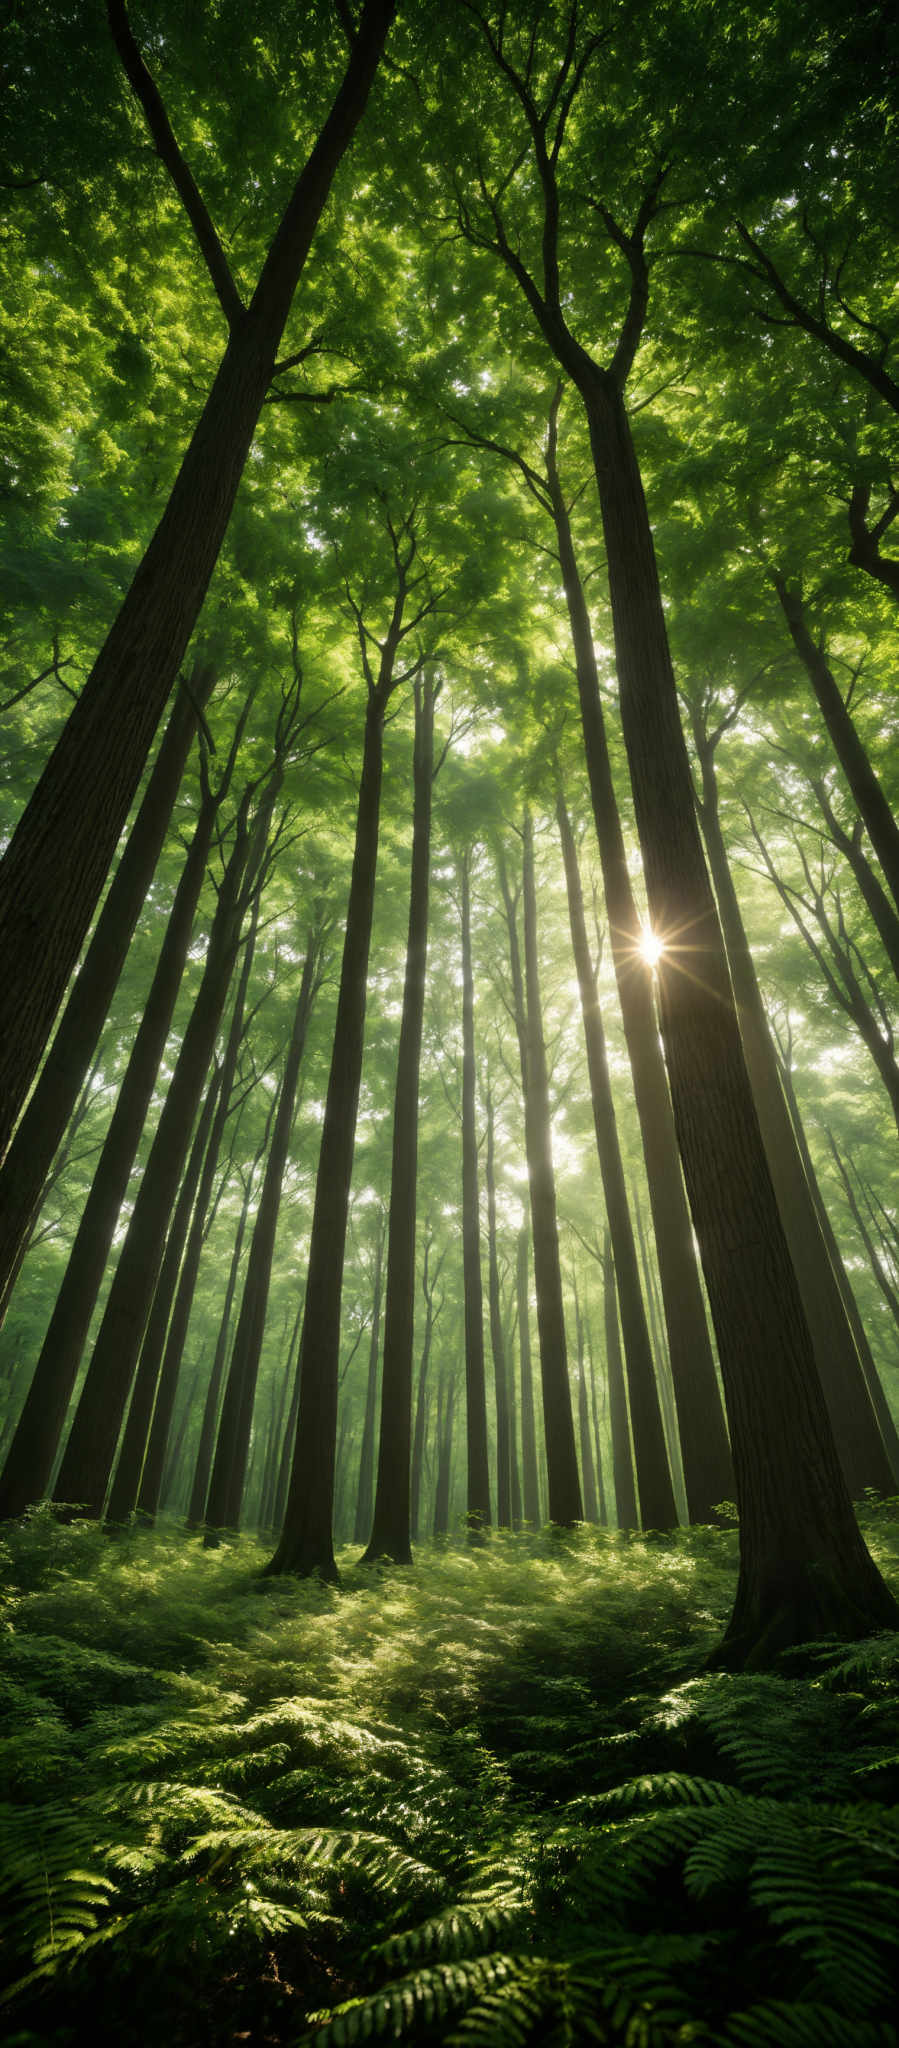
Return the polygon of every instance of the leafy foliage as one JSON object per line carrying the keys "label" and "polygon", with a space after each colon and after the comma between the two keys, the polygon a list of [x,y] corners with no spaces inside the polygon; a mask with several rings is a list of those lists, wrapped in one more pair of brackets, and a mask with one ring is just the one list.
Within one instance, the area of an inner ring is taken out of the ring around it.
{"label": "leafy foliage", "polygon": [[[164,1533],[109,1539],[88,1528],[58,1529],[42,1513],[6,1535],[2,1685],[4,2008],[13,2039],[64,2046],[88,2010],[96,2043],[300,2042],[320,2048],[373,2040],[510,2048],[595,2042],[654,2048],[685,2042],[743,2048],[774,2042],[892,2044],[899,1967],[899,1817],[893,1784],[899,1744],[895,1638],[806,1656],[802,1669],[736,1679],[701,1666],[730,1597],[734,1536],[698,1530],[666,1543],[597,1533],[494,1540],[485,1552],[445,1549],[411,1572],[346,1570],[346,1591],[252,1578],[244,1555],[191,1551]],[[888,1570],[896,1533],[880,1516],[869,1537]]]}

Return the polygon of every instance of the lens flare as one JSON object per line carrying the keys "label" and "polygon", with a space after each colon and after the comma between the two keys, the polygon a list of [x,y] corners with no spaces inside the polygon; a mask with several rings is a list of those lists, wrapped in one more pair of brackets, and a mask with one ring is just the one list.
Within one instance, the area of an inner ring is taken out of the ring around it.
{"label": "lens flare", "polygon": [[650,967],[655,968],[664,950],[663,941],[647,927],[642,933],[640,943],[640,952],[643,959]]}

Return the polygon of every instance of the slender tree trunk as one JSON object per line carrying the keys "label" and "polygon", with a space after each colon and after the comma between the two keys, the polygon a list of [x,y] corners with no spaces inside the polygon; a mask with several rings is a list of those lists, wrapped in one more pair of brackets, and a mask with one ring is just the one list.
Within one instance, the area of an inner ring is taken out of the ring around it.
{"label": "slender tree trunk", "polygon": [[598,1503],[591,1437],[589,1407],[585,1365],[584,1330],[577,1290],[575,1283],[574,1295],[577,1355],[578,1363],[578,1409],[584,1508],[584,1517],[586,1521],[594,1523],[598,1521]]}
{"label": "slender tree trunk", "polygon": [[608,1527],[609,1521],[603,1471],[602,1443],[597,1406],[596,1383],[592,1339],[589,1318],[585,1309],[584,1322],[587,1361],[589,1370],[589,1392],[595,1454],[595,1463],[599,1516],[602,1526]]}
{"label": "slender tree trunk", "polygon": [[574,650],[586,761],[601,864],[613,962],[642,1141],[663,1296],[690,1520],[709,1520],[716,1502],[729,1496],[733,1482],[731,1455],[711,1348],[682,1175],[668,1083],[660,1047],[650,972],[641,955],[641,923],[631,884],[606,735],[591,623],[577,564],[556,461],[556,408],[551,412],[546,454],[546,469]]}
{"label": "slender tree trunk", "polygon": [[800,594],[790,590],[779,574],[772,579],[797,653],[806,671],[832,743],[896,904],[899,911],[899,828],[820,645],[816,643],[810,633]]}
{"label": "slender tree trunk", "polygon": [[189,686],[178,691],[147,787],[34,1090],[23,1113],[0,1170],[0,1304],[7,1301],[6,1283],[16,1267],[41,1203],[42,1192],[92,1060],[162,848],[198,719],[215,681],[211,663],[194,662]]}
{"label": "slender tree trunk", "polygon": [[434,1300],[437,1277],[444,1253],[438,1262],[436,1271],[432,1276],[430,1270],[431,1239],[429,1234],[425,1246],[422,1286],[425,1302],[425,1322],[418,1382],[413,1439],[410,1496],[410,1522],[412,1541],[417,1541],[421,1517],[421,1502],[427,1419],[429,1384],[429,1373],[434,1325],[439,1309],[435,1310]]}
{"label": "slender tree trunk", "polygon": [[492,1095],[488,1081],[486,1105],[486,1146],[485,1181],[487,1201],[488,1294],[490,1331],[495,1383],[497,1474],[497,1527],[512,1528],[511,1473],[511,1429],[507,1363],[502,1323],[497,1242],[494,1119]]}
{"label": "slender tree trunk", "polygon": [[202,1356],[190,1373],[182,1401],[179,1419],[167,1456],[160,1493],[160,1504],[163,1510],[168,1508],[180,1487],[181,1465],[188,1429],[193,1411],[194,1398],[199,1385],[202,1362]]}
{"label": "slender tree trunk", "polygon": [[470,855],[467,851],[460,864],[462,981],[462,1232],[467,1430],[467,1510],[470,1534],[474,1537],[491,1523],[487,1429],[478,1176],[478,1153],[476,1127],[476,1073],[474,1027],[474,990],[471,941],[470,900]]}
{"label": "slender tree trunk", "polygon": [[183,1168],[235,961],[246,894],[242,886],[248,864],[261,850],[257,828],[253,833],[254,850],[249,848],[245,809],[241,810],[236,839],[219,893],[202,980],[177,1057],[111,1285],[100,1328],[55,1485],[55,1496],[60,1502],[78,1504],[89,1516],[101,1515],[119,1433],[162,1257],[167,1223]]}
{"label": "slender tree trunk", "polygon": [[260,1505],[260,1528],[268,1533],[275,1529],[275,1512],[281,1451],[284,1441],[290,1396],[295,1375],[295,1348],[298,1344],[302,1314],[302,1301],[297,1310],[287,1348],[271,1455]]}
{"label": "slender tree trunk", "polygon": [[302,1320],[306,1296],[302,1294],[300,1302],[297,1321],[292,1338],[291,1349],[294,1365],[289,1407],[282,1442],[272,1509],[271,1526],[276,1531],[282,1528],[287,1498],[300,1397]]}
{"label": "slender tree trunk", "polygon": [[335,1027],[312,1224],[300,1364],[301,1381],[295,1448],[282,1534],[268,1571],[337,1578],[332,1531],[342,1284],[351,1174],[363,1052],[366,991],[378,845],[384,716],[391,689],[394,646],[382,658],[381,681],[369,691],[353,865]]}
{"label": "slender tree trunk", "polygon": [[847,1487],[857,1499],[868,1486],[888,1495],[892,1490],[892,1473],[840,1291],[822,1234],[783,1090],[774,1049],[721,830],[714,740],[698,711],[693,713],[693,727],[702,776],[701,819],[724,935],[745,1058],[776,1198],[798,1284]]}
{"label": "slender tree trunk", "polygon": [[214,1069],[197,1127],[170,1224],[158,1278],[139,1355],[138,1364],[106,1510],[106,1521],[112,1525],[125,1523],[136,1504],[166,1338],[184,1250],[221,1082],[221,1069]]}
{"label": "slender tree trunk", "polygon": [[539,1528],[541,1524],[531,1347],[528,1278],[529,1231],[524,1223],[518,1233],[516,1259],[516,1288],[521,1388],[523,1509],[525,1522],[533,1529]]}
{"label": "slender tree trunk", "polygon": [[438,1454],[433,1527],[434,1538],[448,1534],[452,1468],[452,1452],[455,1394],[455,1379],[450,1377],[447,1385],[441,1373],[438,1400],[437,1435]]}
{"label": "slender tree trunk", "polygon": [[851,831],[847,831],[837,818],[823,777],[815,777],[810,784],[825,820],[829,837],[845,857],[872,918],[895,975],[899,981],[899,916],[862,846],[863,821],[857,814]]}
{"label": "slender tree trunk", "polygon": [[223,1061],[214,1118],[203,1162],[202,1173],[167,1337],[137,1502],[140,1514],[152,1520],[158,1504],[169,1429],[174,1408],[181,1365],[199,1269],[211,1197],[226,1122],[229,1115],[239,1050],[243,1034],[246,996],[254,956],[260,898],[255,898]]}
{"label": "slender tree trunk", "polygon": [[732,1435],[741,1535],[741,1565],[735,1608],[718,1656],[734,1665],[765,1663],[787,1644],[832,1632],[855,1634],[899,1622],[899,1612],[861,1538],[842,1476],[802,1306],[772,1187],[743,1055],[724,947],[701,847],[646,505],[623,400],[611,377],[592,368],[581,380],[595,462],[605,537],[624,731],[653,926],[666,948],[659,962],[660,1017],[679,1143],[718,1342]]}
{"label": "slender tree trunk", "polygon": [[549,1519],[564,1526],[583,1518],[569,1383],[556,1206],[548,1080],[538,971],[536,900],[531,819],[526,810],[523,835],[523,892],[527,1039],[527,1084],[525,1094],[525,1130],[529,1177],[549,1499]]}
{"label": "slender tree trunk", "polygon": [[205,1400],[187,1520],[187,1528],[196,1530],[203,1525],[208,1487],[216,1434],[219,1400],[227,1355],[230,1322],[248,1216],[257,1156],[245,1183],[212,1366]]}
{"label": "slender tree trunk", "polygon": [[280,340],[333,177],[361,119],[394,11],[393,0],[364,0],[343,79],[268,249],[249,308],[236,303],[229,309],[231,328],[224,355],[160,521],[114,624],[0,866],[0,1157],[36,1071],[63,991],[78,955],[139,782],[149,747],[202,605],[275,366]]}
{"label": "slender tree trunk", "polygon": [[845,1163],[842,1159],[831,1132],[827,1130],[828,1143],[843,1185],[850,1211],[865,1249],[874,1278],[898,1328],[899,1324],[899,1295],[894,1288],[863,1216]]}
{"label": "slender tree trunk", "polygon": [[416,1235],[416,1205],[420,1071],[427,961],[435,687],[429,678],[415,681],[414,801],[410,898],[404,988],[395,1091],[380,1431],[373,1523],[363,1562],[388,1557],[399,1563],[411,1563],[410,1494]]}
{"label": "slender tree trunk", "polygon": [[148,998],[26,1401],[0,1483],[0,1517],[14,1516],[42,1497],[49,1482],[87,1334],[158,1073],[183,972],[210,847],[215,811],[213,799],[206,793],[178,886]]}
{"label": "slender tree trunk", "polygon": [[574,839],[562,790],[557,798],[557,814],[565,868],[572,942],[579,985],[598,1155],[617,1281],[643,1528],[669,1528],[677,1525],[677,1513],[662,1423],[658,1391],[639,1276],[637,1253],[623,1169],[600,1003],[589,943]]}
{"label": "slender tree trunk", "polygon": [[371,1528],[374,1481],[375,1438],[377,1415],[378,1371],[380,1360],[380,1334],[384,1237],[381,1229],[376,1246],[371,1328],[366,1386],[366,1395],[353,1528],[353,1541],[358,1544],[365,1540],[365,1532]]}
{"label": "slender tree trunk", "polygon": [[276,1230],[296,1099],[296,1092],[310,1014],[314,1000],[321,941],[318,931],[309,934],[301,981],[284,1068],[261,1193],[250,1248],[243,1294],[220,1421],[206,1514],[208,1528],[239,1529],[259,1364],[265,1325]]}
{"label": "slender tree trunk", "polygon": [[618,1526],[623,1529],[635,1529],[639,1526],[637,1509],[626,1394],[619,1333],[619,1304],[610,1231],[607,1226],[604,1235],[603,1264],[604,1320],[606,1357],[608,1378],[613,1474]]}

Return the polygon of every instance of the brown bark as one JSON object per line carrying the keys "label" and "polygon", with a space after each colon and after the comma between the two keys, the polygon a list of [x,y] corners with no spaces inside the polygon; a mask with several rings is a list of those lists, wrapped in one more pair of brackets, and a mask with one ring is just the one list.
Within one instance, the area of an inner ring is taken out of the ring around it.
{"label": "brown bark", "polygon": [[531,1346],[528,1278],[529,1230],[524,1223],[518,1233],[516,1259],[516,1292],[521,1392],[522,1466],[522,1491],[524,1521],[530,1527],[537,1530],[541,1523]]}
{"label": "brown bark", "polygon": [[485,1185],[487,1200],[488,1300],[490,1336],[494,1371],[496,1418],[497,1498],[497,1528],[512,1528],[511,1469],[511,1436],[508,1369],[502,1324],[497,1238],[495,1161],[495,1131],[492,1094],[488,1083],[486,1101],[486,1134]]}
{"label": "brown bark", "polygon": [[483,1288],[480,1257],[480,1233],[476,1115],[476,1073],[474,1023],[474,986],[472,960],[470,904],[470,853],[466,851],[460,863],[462,998],[462,1234],[466,1387],[467,1515],[472,1537],[491,1524],[487,1430],[483,1314]]}
{"label": "brown bark", "polygon": [[366,1533],[371,1526],[374,1478],[375,1445],[382,1294],[384,1227],[382,1221],[376,1245],[372,1295],[372,1314],[366,1382],[366,1394],[360,1452],[353,1527],[353,1543],[364,1543]]}
{"label": "brown bark", "polygon": [[[59,1002],[82,944],[139,782],[149,747],[206,594],[271,377],[291,305],[334,175],[361,119],[394,11],[394,0],[364,0],[343,80],[277,227],[248,308],[235,308],[224,354],[161,519],[100,654],[0,865],[0,1157],[40,1061]],[[179,164],[174,138],[165,160],[174,176]],[[147,100],[130,72],[157,141]]]}

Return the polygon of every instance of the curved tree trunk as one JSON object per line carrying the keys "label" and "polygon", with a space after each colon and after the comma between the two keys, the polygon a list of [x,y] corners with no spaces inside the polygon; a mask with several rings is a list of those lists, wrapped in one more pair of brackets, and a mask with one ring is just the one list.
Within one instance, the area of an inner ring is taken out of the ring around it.
{"label": "curved tree trunk", "polygon": [[677,1512],[663,1429],[658,1390],[640,1282],[637,1253],[623,1169],[600,1004],[587,933],[576,848],[562,789],[557,797],[557,815],[565,869],[573,950],[578,978],[598,1155],[618,1290],[641,1513],[644,1528],[669,1528],[677,1525]]}
{"label": "curved tree trunk", "polygon": [[39,1207],[44,1185],[67,1127],[100,1036],[161,851],[199,716],[211,692],[215,673],[211,663],[194,662],[189,686],[179,689],[139,810],[122,852],[82,964],[76,976],[40,1074],[0,1169],[0,1304],[8,1300],[6,1288]]}
{"label": "curved tree trunk", "polygon": [[414,794],[410,899],[404,985],[395,1092],[379,1447],[373,1523],[363,1562],[388,1557],[399,1563],[411,1563],[410,1504],[418,1131],[421,1053],[427,960],[435,685],[427,678],[415,682]]}
{"label": "curved tree trunk", "polygon": [[821,1232],[780,1079],[776,1057],[721,830],[714,742],[697,710],[692,719],[702,778],[701,821],[721,918],[746,1063],[777,1201],[799,1287],[846,1483],[854,1498],[860,1498],[867,1486],[887,1495],[893,1491],[893,1476],[839,1288]]}
{"label": "curved tree trunk", "polygon": [[556,461],[556,405],[551,412],[546,450],[546,470],[574,651],[587,770],[601,864],[613,962],[643,1147],[667,1329],[690,1521],[710,1520],[715,1503],[730,1496],[733,1484],[732,1461],[709,1336],[682,1174],[668,1083],[660,1048],[650,972],[640,956],[641,923],[632,888],[611,769],[589,613],[578,568]]}
{"label": "curved tree trunk", "polygon": [[156,1081],[185,964],[210,847],[215,814],[214,801],[206,794],[179,882],[148,998],[25,1404],[0,1483],[0,1516],[14,1516],[42,1497],[49,1482],[85,1342]]}
{"label": "curved tree trunk", "polygon": [[[364,0],[343,79],[266,254],[250,306],[244,310],[235,292],[226,350],[160,521],[112,628],[0,866],[0,1157],[40,1061],[62,994],[78,955],[136,791],[152,739],[206,594],[276,361],[278,347],[332,179],[361,119],[394,11],[395,0]],[[120,0],[115,10],[120,51],[129,32]]]}

